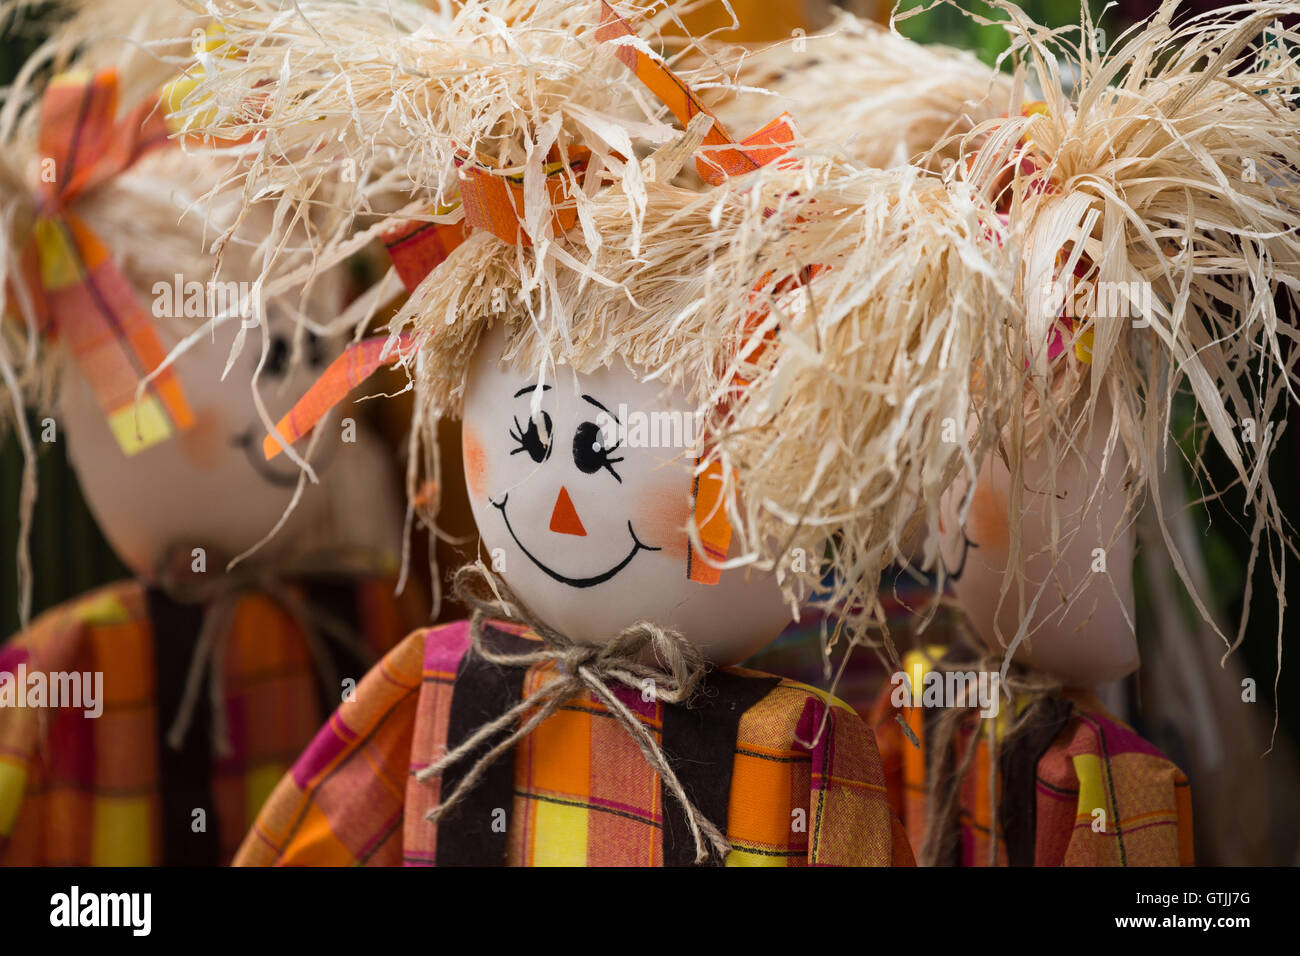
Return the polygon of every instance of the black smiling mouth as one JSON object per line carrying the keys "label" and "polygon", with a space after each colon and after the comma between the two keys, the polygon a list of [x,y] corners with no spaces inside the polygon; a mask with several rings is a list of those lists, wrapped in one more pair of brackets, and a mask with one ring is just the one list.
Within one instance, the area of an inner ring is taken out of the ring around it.
{"label": "black smiling mouth", "polygon": [[527,549],[513,530],[506,512],[508,493],[499,504],[488,498],[493,507],[501,512],[505,525],[512,538],[523,553],[535,565],[555,581],[576,588],[586,588],[595,586],[609,580],[624,569],[640,551],[661,551],[660,547],[647,546],[640,541],[635,532],[630,519],[627,525],[633,544],[631,551],[614,567],[598,575],[584,578],[571,578],[554,571],[538,559]]}
{"label": "black smiling mouth", "polygon": [[[250,426],[246,431],[230,436],[230,444],[243,449],[251,467],[264,480],[270,484],[280,487],[296,487],[300,474],[296,471],[290,474],[280,472],[271,466],[262,453],[261,442],[256,439],[255,426]],[[319,473],[332,459],[331,454],[322,464],[313,465]]]}

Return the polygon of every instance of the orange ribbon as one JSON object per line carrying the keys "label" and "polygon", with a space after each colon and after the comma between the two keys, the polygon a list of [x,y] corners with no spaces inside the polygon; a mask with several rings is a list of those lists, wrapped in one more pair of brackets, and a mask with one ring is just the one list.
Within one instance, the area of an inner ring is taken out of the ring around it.
{"label": "orange ribbon", "polygon": [[23,257],[30,287],[42,291],[38,307],[45,334],[64,340],[95,393],[124,454],[132,455],[170,436],[174,430],[187,428],[194,420],[179,381],[169,369],[156,377],[137,402],[138,385],[163,362],[166,352],[138,296],[100,238],[71,210],[77,200],[126,170],[146,154],[170,143],[170,130],[157,101],[145,101],[117,121],[118,75],[110,68],[95,74],[69,73],[53,77],[42,99],[38,139],[41,168],[36,221]]}

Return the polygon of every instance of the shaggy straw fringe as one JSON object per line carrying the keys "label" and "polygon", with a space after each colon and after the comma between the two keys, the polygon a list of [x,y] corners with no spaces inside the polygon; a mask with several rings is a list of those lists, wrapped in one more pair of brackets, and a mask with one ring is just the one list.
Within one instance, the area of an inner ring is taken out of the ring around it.
{"label": "shaggy straw fringe", "polygon": [[918,44],[882,26],[839,11],[830,27],[816,35],[780,43],[747,55],[717,51],[715,59],[734,62],[735,89],[716,95],[716,110],[730,129],[754,130],[783,110],[791,112],[809,146],[840,151],[861,164],[881,168],[914,163],[937,172],[957,158],[954,139],[979,123],[1006,114],[1013,97],[1013,78],[985,65],[971,53],[943,46]]}
{"label": "shaggy straw fringe", "polygon": [[[248,199],[273,197],[284,208],[327,205],[339,214],[322,232],[319,253],[328,264],[357,229],[391,216],[456,222],[464,215],[458,208],[457,160],[522,179],[525,199],[521,217],[530,236],[543,250],[553,238],[545,196],[546,165],[553,150],[562,155],[576,145],[593,150],[585,182],[597,184],[605,174],[627,181],[627,228],[637,232],[639,220],[637,145],[664,143],[673,131],[656,117],[663,108],[594,35],[600,9],[595,1],[538,4],[528,0],[470,0],[449,11],[407,2],[377,4],[334,0],[314,0],[283,6],[275,0],[220,0],[202,6],[212,13],[235,56],[203,56],[204,80],[177,115],[221,138],[262,137],[253,161],[231,174]],[[563,171],[588,246],[594,251],[603,240],[590,223],[588,198],[574,170]],[[323,199],[318,190],[325,184],[351,183],[346,195]],[[570,324],[571,315],[562,302],[551,301],[557,323]],[[551,284],[552,270],[530,281]],[[551,270],[550,257],[537,260]]]}
{"label": "shaggy straw fringe", "polygon": [[[1177,4],[1168,1],[1150,21],[1116,38],[1109,52],[1099,51],[1087,13],[1077,40],[1031,23],[1012,3],[995,2],[1013,39],[1010,53],[1042,92],[1046,113],[983,123],[961,141],[963,158],[954,172],[1008,210],[1009,224],[1004,241],[1019,265],[1015,290],[1025,318],[1018,353],[1026,368],[1026,413],[1012,419],[1002,444],[1012,473],[1009,513],[1018,514],[1027,492],[1055,498],[1056,475],[1073,466],[1072,436],[1081,434],[1105,393],[1114,409],[1109,452],[1127,462],[1131,506],[1150,492],[1171,557],[1207,623],[1214,625],[1165,526],[1159,481],[1175,392],[1189,390],[1202,420],[1236,471],[1251,522],[1252,560],[1266,542],[1283,610],[1283,548],[1293,549],[1266,468],[1283,402],[1293,394],[1286,341],[1296,333],[1279,320],[1275,297],[1300,295],[1300,152],[1296,54],[1300,32],[1276,32],[1273,52],[1261,50],[1261,33],[1277,21],[1300,14],[1300,4],[1279,2],[1244,5],[1172,23]],[[1151,310],[1137,323],[1115,316],[1112,303],[1080,301],[1075,338],[1091,333],[1091,365],[1065,374],[1049,367],[1047,342],[1060,307],[1050,294],[1052,281],[1071,274],[1077,261],[1087,270],[1080,280],[1126,289],[1150,290]],[[1019,476],[1027,452],[1057,465],[1045,488],[1026,489]],[[1027,599],[1035,605],[1049,583],[1028,599],[1024,583],[1008,576],[1002,598],[1016,588],[1024,622],[1016,636],[999,635],[1012,651],[1028,633]],[[1013,522],[1009,563],[1016,568],[1028,557]],[[1209,481],[1199,450],[1193,463],[1199,479]],[[1078,73],[1067,93],[1066,64]]]}

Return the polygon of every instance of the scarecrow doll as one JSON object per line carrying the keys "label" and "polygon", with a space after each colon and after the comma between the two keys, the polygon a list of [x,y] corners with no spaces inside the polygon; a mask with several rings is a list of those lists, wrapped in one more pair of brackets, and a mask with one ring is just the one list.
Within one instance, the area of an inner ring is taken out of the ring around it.
{"label": "scarecrow doll", "polygon": [[[308,487],[300,469],[268,465],[259,451],[265,420],[311,381],[342,348],[336,323],[347,302],[342,270],[320,275],[314,286],[267,295],[255,288],[258,234],[270,225],[264,212],[210,197],[221,180],[215,145],[186,137],[165,115],[183,63],[221,48],[196,21],[171,6],[133,13],[130,36],[151,52],[94,39],[103,17],[80,11],[39,51],[5,99],[3,373],[28,466],[25,522],[31,511],[38,442],[28,431],[23,407],[30,399],[50,409],[44,439],[65,441],[83,492],[103,532],[134,576],[46,611],[0,647],[0,863],[12,865],[221,864],[229,859],[275,782],[369,666],[424,617],[422,602],[394,597],[402,519],[387,449],[355,422],[333,423],[330,438],[303,456],[330,484]],[[219,251],[211,241],[242,212],[246,222]],[[239,337],[259,344],[225,365],[232,343]],[[79,688],[79,701],[54,699],[55,686]],[[30,79],[41,67],[52,77],[39,87]]]}
{"label": "scarecrow doll", "polygon": [[[1134,666],[1128,647],[1111,633],[1081,652],[1077,625],[1107,579],[1079,581],[1069,548],[1089,543],[1124,565],[1122,518],[1099,504],[1116,487],[1133,503],[1156,484],[1173,386],[1186,380],[1216,439],[1239,465],[1264,537],[1282,529],[1261,468],[1269,449],[1238,440],[1229,422],[1272,415],[1286,384],[1273,293],[1293,280],[1295,187],[1276,171],[1293,165],[1289,103],[1268,100],[1293,66],[1270,66],[1242,89],[1216,87],[1215,77],[1250,66],[1250,32],[1291,7],[1278,3],[1240,21],[1206,18],[1173,30],[1170,7],[1110,59],[1085,46],[1084,81],[1067,97],[1036,26],[1015,26],[1046,98],[972,125],[951,165],[869,168],[808,142],[784,116],[737,140],[645,40],[659,21],[632,6],[467,2],[450,19],[415,8],[325,0],[284,18],[270,3],[243,0],[217,16],[246,59],[216,64],[181,114],[224,103],[208,132],[259,139],[256,161],[238,169],[244,190],[298,209],[304,182],[383,179],[410,202],[364,209],[412,293],[384,338],[354,346],[344,372],[323,377],[264,442],[271,457],[291,448],[373,367],[394,362],[411,373],[419,435],[440,415],[463,416],[465,476],[482,538],[481,561],[455,578],[473,620],[413,636],[372,672],[281,783],[239,855],[242,863],[887,862],[909,854],[878,805],[875,748],[846,706],[805,686],[732,667],[810,607],[833,615],[831,642],[862,641],[888,621],[879,582],[891,564],[912,560],[944,584],[981,558],[1019,609],[1012,634],[999,614],[975,613],[974,669],[996,672],[1006,737],[988,736],[991,753],[1030,753],[1016,765],[1044,774],[1026,728],[1078,778],[1068,814],[1041,812],[1024,833],[1037,862],[1186,861],[1185,780],[1154,748],[1073,700],[1064,717],[1050,706],[1074,665],[1092,682]],[[1056,301],[1053,286],[1067,276],[1137,284],[1138,328]],[[893,723],[920,754],[960,752],[959,779],[984,738],[964,725],[971,699],[949,702],[944,729],[922,736],[903,713]],[[930,862],[949,862],[949,821],[966,798],[942,763],[927,766],[922,813],[943,818]],[[1005,494],[1006,562],[991,565],[979,480],[1002,463],[1011,477]],[[1127,772],[1145,781],[1139,807],[1092,800]],[[1223,187],[1224,170],[1245,155],[1261,173]],[[986,778],[988,807],[1005,806],[1002,775]],[[1257,363],[1260,386],[1244,393],[1235,373]],[[1023,486],[1042,461],[1049,464],[1029,506]],[[1034,619],[1050,592],[1054,631]],[[1099,838],[1076,837],[1085,811]],[[1089,759],[1115,742],[1120,761]],[[1200,192],[1161,186],[1190,176]],[[775,756],[758,775],[749,753]],[[1162,43],[1193,51],[1162,58]]]}
{"label": "scarecrow doll", "polygon": [[[236,860],[248,864],[886,865],[912,862],[905,838],[891,813],[872,734],[850,707],[807,686],[734,666],[776,637],[798,608],[772,561],[761,561],[738,508],[748,486],[719,455],[718,430],[744,404],[763,401],[749,379],[765,371],[777,321],[804,297],[815,247],[778,209],[807,175],[787,149],[795,133],[783,120],[736,141],[609,5],[556,7],[501,2],[464,4],[450,23],[414,5],[379,10],[332,0],[285,21],[266,4],[240,4],[221,26],[249,58],[216,68],[193,95],[273,104],[262,112],[233,107],[209,129],[230,136],[269,134],[243,185],[267,194],[335,168],[410,183],[411,202],[376,225],[413,290],[384,340],[361,343],[349,359],[358,374],[323,377],[265,441],[272,458],[305,435],[368,369],[389,361],[410,369],[421,414],[462,416],[465,477],[481,536],[481,561],[456,573],[454,593],[474,610],[471,620],[414,634],[370,673],[281,783]],[[693,157],[705,188],[673,185]],[[648,91],[664,99],[685,128],[672,129]],[[294,61],[278,86],[270,63],[286,54]]]}
{"label": "scarecrow doll", "polygon": [[[1190,788],[1184,772],[1102,703],[1099,692],[1139,667],[1132,577],[1139,512],[1172,579],[1153,595],[1185,589],[1221,642],[1216,658],[1235,646],[1214,621],[1175,541],[1184,498],[1168,499],[1168,455],[1182,453],[1200,477],[1204,442],[1212,435],[1238,471],[1255,548],[1284,547],[1283,520],[1268,485],[1269,440],[1256,441],[1251,432],[1282,412],[1289,379],[1275,299],[1295,295],[1297,217],[1295,59],[1268,55],[1277,40],[1294,52],[1295,35],[1273,36],[1273,23],[1297,12],[1292,4],[1270,4],[1173,22],[1179,5],[1170,3],[1105,49],[1098,29],[1086,18],[1070,44],[1056,40],[1009,4],[997,4],[1014,43],[1017,90],[1034,90],[1035,103],[1018,103],[947,142],[958,153],[949,175],[980,184],[1000,217],[992,235],[1020,255],[1014,279],[1023,319],[1024,405],[997,434],[997,452],[956,482],[946,497],[942,560],[967,626],[952,641],[918,641],[873,716],[898,806],[921,863],[979,865],[1188,865],[1193,861]],[[991,668],[999,673],[1006,697],[996,718],[973,703],[940,712],[919,705],[924,684]],[[1175,395],[1189,392],[1197,423],[1190,442],[1171,431]],[[1191,662],[1208,651],[1190,634],[1176,653]]]}

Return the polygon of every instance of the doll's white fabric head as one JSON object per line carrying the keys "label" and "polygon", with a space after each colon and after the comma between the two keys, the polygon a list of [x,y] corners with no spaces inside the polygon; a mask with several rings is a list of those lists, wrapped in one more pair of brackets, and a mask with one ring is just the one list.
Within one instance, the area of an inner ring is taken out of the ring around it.
{"label": "doll's white fabric head", "polygon": [[[91,387],[75,363],[68,361],[62,372],[56,408],[83,493],[103,532],[126,565],[148,578],[172,552],[201,547],[215,560],[243,553],[270,532],[290,504],[300,472],[291,461],[265,462],[260,448],[266,431],[250,387],[266,332],[268,353],[257,386],[273,422],[340,351],[341,341],[305,335],[300,360],[291,362],[293,323],[286,315],[272,315],[268,329],[254,328],[225,378],[221,375],[241,320],[226,321],[179,356],[174,367],[194,415],[194,423],[169,439],[131,455],[124,454]],[[79,213],[111,243],[112,251],[142,302],[149,306],[163,347],[169,349],[204,323],[187,304],[216,305],[204,292],[213,262],[203,249],[204,221],[194,204],[204,190],[201,158],[174,151],[149,157],[84,203]],[[382,444],[363,430],[346,432],[337,425],[323,433],[310,460],[317,472],[329,472],[320,485],[307,487],[299,506],[254,560],[267,562],[342,550],[395,561],[399,512]],[[327,322],[343,304],[343,289],[338,277],[324,276],[306,305],[314,320]],[[223,286],[247,297],[252,269],[248,252],[235,247],[226,257]],[[226,210],[202,210],[219,224]],[[149,226],[166,227],[163,244]]]}
{"label": "doll's white fabric head", "polygon": [[[947,567],[959,569],[952,580],[953,593],[975,635],[996,655],[1015,644],[1015,660],[1059,679],[1068,686],[1091,687],[1126,676],[1137,669],[1141,659],[1134,627],[1135,613],[1132,574],[1136,541],[1125,491],[1125,461],[1107,453],[1107,433],[1113,419],[1110,403],[1103,397],[1099,416],[1055,465],[1041,453],[1026,457],[1021,481],[1024,489],[1015,524],[1011,519],[1012,479],[1003,461],[990,456],[978,476],[964,529],[958,523],[958,506],[970,487],[963,478],[944,497],[945,526],[959,531],[948,535],[944,550]],[[1023,613],[1009,568],[1012,530],[1018,525],[1023,557],[1019,563],[1029,604]],[[1054,487],[1052,500],[1040,489]]]}
{"label": "doll's white fabric head", "polygon": [[539,384],[536,375],[519,372],[500,360],[506,339],[500,326],[483,337],[468,371],[464,408],[463,442],[467,486],[484,547],[494,567],[530,610],[551,626],[582,643],[608,642],[626,627],[643,620],[680,631],[714,662],[736,664],[774,639],[791,617],[772,574],[738,569],[723,572],[715,585],[689,579],[689,563],[703,560],[689,539],[699,435],[693,408],[680,390],[641,380],[622,362],[583,375],[561,367],[554,382]]}

